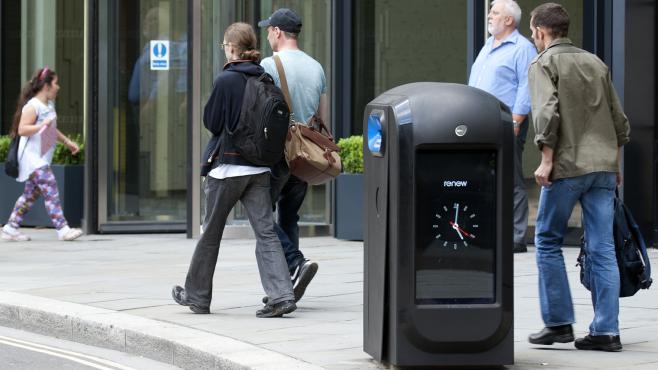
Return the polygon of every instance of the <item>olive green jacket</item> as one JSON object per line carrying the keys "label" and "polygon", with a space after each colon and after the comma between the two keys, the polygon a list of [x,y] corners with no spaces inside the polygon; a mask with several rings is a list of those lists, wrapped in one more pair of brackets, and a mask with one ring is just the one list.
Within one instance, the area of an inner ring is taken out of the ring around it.
{"label": "olive green jacket", "polygon": [[595,55],[573,46],[571,41],[566,38],[555,39],[529,66],[529,88],[534,126],[536,134],[534,141],[541,151],[543,144],[554,150],[551,178],[556,179],[579,176],[594,172],[617,172],[617,153],[619,147],[629,142],[630,126],[611,81],[608,67]]}

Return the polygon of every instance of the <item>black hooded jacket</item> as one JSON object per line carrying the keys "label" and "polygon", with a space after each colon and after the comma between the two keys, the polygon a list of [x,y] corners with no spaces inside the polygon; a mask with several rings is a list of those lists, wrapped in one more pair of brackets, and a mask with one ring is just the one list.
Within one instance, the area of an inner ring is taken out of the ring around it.
{"label": "black hooded jacket", "polygon": [[250,61],[234,61],[226,64],[222,73],[215,79],[211,95],[204,108],[203,121],[204,125],[213,135],[204,152],[202,161],[207,161],[217,147],[218,141],[223,140],[216,157],[220,159],[213,164],[212,168],[216,167],[219,163],[252,166],[256,166],[241,156],[231,142],[229,137],[226,133],[225,128],[228,124],[229,129],[234,130],[239,121],[245,87],[247,78],[253,76],[259,76],[264,73],[264,69],[258,64]]}

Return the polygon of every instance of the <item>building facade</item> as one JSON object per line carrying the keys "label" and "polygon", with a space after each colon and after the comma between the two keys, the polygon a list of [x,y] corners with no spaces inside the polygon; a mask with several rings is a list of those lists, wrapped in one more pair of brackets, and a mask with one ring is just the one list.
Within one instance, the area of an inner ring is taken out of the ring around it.
{"label": "building facade", "polygon": [[[137,232],[186,232],[190,236],[197,235],[203,208],[202,180],[198,174],[201,152],[209,137],[201,123],[201,113],[213,80],[225,62],[219,47],[226,27],[237,20],[255,24],[280,6],[295,9],[304,19],[299,46],[323,65],[329,85],[332,130],[338,138],[361,133],[364,106],[373,98],[394,86],[415,81],[467,82],[471,64],[486,39],[486,15],[490,6],[487,0],[214,0],[0,0],[0,98],[1,134],[7,134],[20,88],[34,70],[47,64],[58,72],[62,89],[57,101],[58,123],[65,132],[83,135],[86,146],[84,227],[88,233]],[[655,240],[657,187],[656,86],[656,2],[643,0],[562,0],[572,19],[570,35],[575,44],[599,55],[608,64],[632,126],[632,139],[624,154],[625,197],[648,239]],[[331,184],[310,187],[302,212],[303,235],[330,235],[335,209]],[[242,236],[250,233],[243,208],[237,206],[231,217],[228,235]],[[530,185],[540,155],[529,139],[524,155],[524,171]],[[543,0],[518,0],[524,14],[519,30],[529,38],[528,13]],[[264,30],[257,30],[263,55],[272,55]],[[162,59],[164,65],[152,66],[154,49]],[[571,223],[576,229],[580,221],[576,214]]]}

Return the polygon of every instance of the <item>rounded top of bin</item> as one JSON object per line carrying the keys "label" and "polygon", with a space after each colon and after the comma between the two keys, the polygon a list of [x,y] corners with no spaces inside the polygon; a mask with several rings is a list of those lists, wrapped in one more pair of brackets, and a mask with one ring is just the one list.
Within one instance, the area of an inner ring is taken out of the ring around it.
{"label": "rounded top of bin", "polygon": [[[490,101],[498,103],[499,101],[496,97],[480,89],[462,84],[454,83],[432,82],[415,82],[398,86],[388,90],[379,96],[390,95],[405,96],[412,100],[416,97],[422,97],[429,96],[433,100],[437,100],[443,103],[449,103],[453,104],[461,102],[466,103],[471,103]],[[509,108],[505,105],[501,104],[504,110],[509,112]]]}
{"label": "rounded top of bin", "polygon": [[[370,103],[366,109],[366,113],[373,109],[391,107],[395,124],[401,126],[411,124],[413,128],[413,134],[417,141],[454,142],[499,142],[504,135],[507,126],[511,129],[512,118],[509,108],[492,95],[480,89],[461,84],[434,82],[416,82],[395,87],[381,94]],[[508,125],[495,123],[507,121]]]}
{"label": "rounded top of bin", "polygon": [[483,114],[488,115],[495,114],[499,116],[502,111],[510,113],[510,109],[494,96],[480,89],[457,83],[427,82],[415,82],[395,87],[381,94],[369,104],[391,105],[395,107],[409,106],[408,110],[413,111],[415,115],[426,113],[433,115],[446,115],[450,116],[464,114],[469,115],[474,114],[479,115]]}

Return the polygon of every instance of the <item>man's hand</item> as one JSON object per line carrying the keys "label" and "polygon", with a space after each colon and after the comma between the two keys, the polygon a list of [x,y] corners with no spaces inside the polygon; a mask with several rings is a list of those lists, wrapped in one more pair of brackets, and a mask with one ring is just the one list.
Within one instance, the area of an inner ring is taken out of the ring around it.
{"label": "man's hand", "polygon": [[549,181],[551,174],[553,166],[553,149],[545,145],[542,148],[542,159],[540,165],[534,173],[535,179],[538,185],[543,186],[550,186],[553,182]]}
{"label": "man's hand", "polygon": [[513,130],[515,137],[518,137],[520,133],[520,128],[527,116],[524,115],[512,114],[513,121],[515,122],[514,125]]}
{"label": "man's hand", "polygon": [[537,184],[541,186],[549,186],[553,183],[549,181],[550,175],[552,171],[553,164],[542,161],[537,169],[534,173],[535,179]]}

